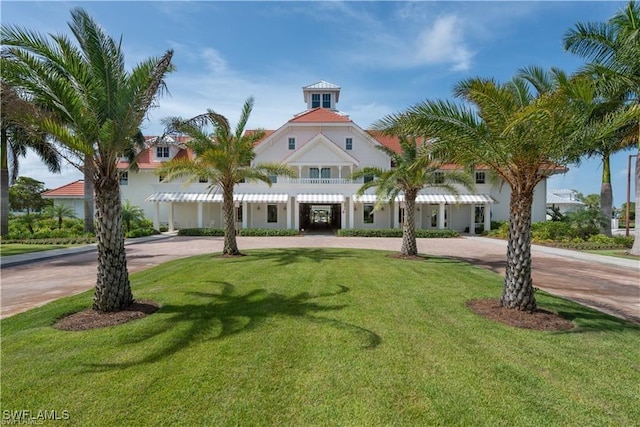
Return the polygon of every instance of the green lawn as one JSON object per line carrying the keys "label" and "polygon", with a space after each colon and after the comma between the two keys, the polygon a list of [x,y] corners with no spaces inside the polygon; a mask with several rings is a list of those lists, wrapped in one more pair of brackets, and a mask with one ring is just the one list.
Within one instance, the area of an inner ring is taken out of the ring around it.
{"label": "green lawn", "polygon": [[28,253],[44,251],[56,249],[61,249],[71,247],[76,245],[66,244],[26,244],[10,243],[0,244],[0,256],[7,256]]}
{"label": "green lawn", "polygon": [[629,250],[617,249],[612,249],[608,250],[588,250],[583,252],[591,253],[599,255],[603,255],[616,257],[636,260],[640,260],[640,257],[629,254]]}
{"label": "green lawn", "polygon": [[343,249],[276,249],[249,251],[246,257],[221,259],[209,255],[171,262],[131,276],[135,298],[156,300],[163,308],[149,317],[116,327],[82,332],[65,332],[50,327],[57,317],[90,306],[91,293],[69,297],[2,321],[2,410],[67,410],[73,425],[276,425],[280,426],[477,425],[639,425],[640,327],[541,292],[537,293],[541,305],[570,317],[577,326],[573,331],[552,333],[517,329],[481,318],[464,306],[468,299],[500,296],[502,281],[497,274],[459,262],[440,258],[414,261],[392,258],[385,252]]}

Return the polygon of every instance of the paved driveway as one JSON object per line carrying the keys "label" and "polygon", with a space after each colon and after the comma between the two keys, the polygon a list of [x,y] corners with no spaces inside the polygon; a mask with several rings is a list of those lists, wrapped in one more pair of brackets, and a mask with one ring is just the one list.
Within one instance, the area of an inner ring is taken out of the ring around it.
{"label": "paved driveway", "polygon": [[[551,293],[568,298],[597,309],[640,324],[640,262],[609,257],[577,253],[572,251],[533,246],[533,275],[534,285]],[[79,293],[92,288],[95,284],[96,268],[96,251],[88,252],[47,259],[14,266],[4,265],[1,272],[0,297],[0,317],[6,317],[47,303],[63,296]],[[163,239],[127,245],[129,272],[136,272],[174,259],[222,250],[223,238],[172,237]],[[506,246],[504,241],[479,237],[464,237],[456,239],[418,239],[418,247],[421,254],[451,257],[485,267],[500,274],[504,273]],[[315,247],[360,248],[399,250],[402,239],[390,238],[341,238],[333,236],[305,236],[301,237],[238,237],[238,243],[241,250],[260,248]]]}

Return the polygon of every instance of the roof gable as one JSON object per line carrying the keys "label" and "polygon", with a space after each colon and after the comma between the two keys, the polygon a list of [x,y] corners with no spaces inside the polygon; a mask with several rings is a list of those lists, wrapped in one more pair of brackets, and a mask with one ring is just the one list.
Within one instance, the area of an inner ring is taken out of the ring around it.
{"label": "roof gable", "polygon": [[335,111],[319,107],[301,113],[295,116],[287,123],[347,123],[352,122],[348,115],[339,113]]}
{"label": "roof gable", "polygon": [[84,180],[78,180],[50,190],[45,191],[41,195],[45,198],[84,198]]}
{"label": "roof gable", "polygon": [[290,164],[299,163],[316,163],[321,162],[328,163],[336,163],[336,159],[344,163],[359,165],[359,161],[331,141],[324,134],[318,134],[308,142],[284,159],[284,163]]}

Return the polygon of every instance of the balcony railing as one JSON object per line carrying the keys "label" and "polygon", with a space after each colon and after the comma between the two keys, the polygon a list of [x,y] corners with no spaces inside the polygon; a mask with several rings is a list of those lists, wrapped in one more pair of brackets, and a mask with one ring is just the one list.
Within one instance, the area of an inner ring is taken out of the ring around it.
{"label": "balcony railing", "polygon": [[299,184],[349,184],[356,183],[362,180],[352,180],[344,178],[292,178],[288,179],[288,183]]}

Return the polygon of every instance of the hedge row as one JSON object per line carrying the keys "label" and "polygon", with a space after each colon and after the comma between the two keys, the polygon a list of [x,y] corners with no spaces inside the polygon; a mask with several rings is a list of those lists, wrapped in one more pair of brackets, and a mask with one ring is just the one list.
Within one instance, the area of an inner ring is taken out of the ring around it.
{"label": "hedge row", "polygon": [[[337,231],[337,235],[343,237],[402,237],[402,229],[342,229]],[[416,229],[416,238],[448,238],[459,237],[459,232],[452,230],[436,230]]]}
{"label": "hedge row", "polygon": [[[250,228],[248,229],[238,229],[238,235],[243,236],[295,236],[300,234],[298,230],[282,229],[254,228]],[[220,228],[188,228],[186,229],[181,229],[177,232],[179,236],[210,236],[219,237],[224,236],[224,229]]]}
{"label": "hedge row", "polygon": [[51,238],[29,239],[2,239],[3,244],[13,243],[20,244],[27,244],[50,245],[56,245],[79,244],[89,244],[96,243],[96,237],[71,237],[69,238]]}

